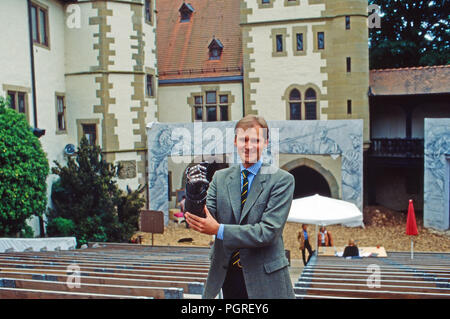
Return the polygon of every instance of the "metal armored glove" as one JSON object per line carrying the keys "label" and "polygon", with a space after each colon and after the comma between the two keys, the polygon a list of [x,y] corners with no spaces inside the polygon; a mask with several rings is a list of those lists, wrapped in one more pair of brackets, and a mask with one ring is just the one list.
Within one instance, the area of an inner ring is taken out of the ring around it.
{"label": "metal armored glove", "polygon": [[192,167],[186,169],[186,196],[185,209],[186,211],[201,217],[206,217],[204,211],[204,207],[206,203],[207,192],[209,185],[207,178],[207,172],[208,162],[203,162]]}

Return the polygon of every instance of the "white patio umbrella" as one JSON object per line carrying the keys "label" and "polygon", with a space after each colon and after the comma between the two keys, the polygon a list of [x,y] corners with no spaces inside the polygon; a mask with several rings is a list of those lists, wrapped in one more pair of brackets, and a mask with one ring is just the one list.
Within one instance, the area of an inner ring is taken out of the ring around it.
{"label": "white patio umbrella", "polygon": [[[316,235],[317,233],[318,226],[324,226],[340,224],[350,227],[364,227],[363,220],[363,214],[355,204],[341,200],[322,196],[317,194],[315,195],[293,200],[287,221],[308,224],[312,224],[316,225]],[[319,250],[316,249],[316,256]]]}

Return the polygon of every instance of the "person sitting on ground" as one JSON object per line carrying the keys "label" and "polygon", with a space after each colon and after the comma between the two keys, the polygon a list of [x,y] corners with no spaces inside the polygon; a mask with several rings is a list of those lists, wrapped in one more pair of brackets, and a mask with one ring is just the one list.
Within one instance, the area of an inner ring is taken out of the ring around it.
{"label": "person sitting on ground", "polygon": [[350,239],[347,247],[345,247],[343,255],[344,259],[346,257],[358,257],[359,255],[359,250],[355,243],[353,239]]}
{"label": "person sitting on ground", "polygon": [[318,240],[319,246],[324,247],[324,246],[329,247],[335,246],[333,244],[333,240],[330,232],[326,230],[326,227],[322,226],[319,231],[318,238]]}

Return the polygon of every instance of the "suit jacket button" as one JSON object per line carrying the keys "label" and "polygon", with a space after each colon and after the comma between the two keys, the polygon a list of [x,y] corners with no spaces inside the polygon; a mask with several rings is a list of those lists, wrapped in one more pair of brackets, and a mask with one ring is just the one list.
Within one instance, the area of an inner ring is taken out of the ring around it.
{"label": "suit jacket button", "polygon": [[223,266],[224,269],[228,269],[228,266],[224,265]]}

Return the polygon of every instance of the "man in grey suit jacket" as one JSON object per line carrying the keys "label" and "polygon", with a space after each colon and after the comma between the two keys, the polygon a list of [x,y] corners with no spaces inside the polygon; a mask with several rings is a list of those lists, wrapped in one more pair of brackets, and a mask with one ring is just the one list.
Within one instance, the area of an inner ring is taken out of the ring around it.
{"label": "man in grey suit jacket", "polygon": [[[243,163],[216,172],[209,186],[205,210],[206,219],[186,212],[186,220],[193,229],[206,234],[216,235],[211,257],[211,265],[203,297],[208,298],[215,298],[222,288],[225,298],[269,298],[274,299],[295,298],[288,268],[288,261],[285,255],[282,233],[289,213],[294,191],[294,177],[289,173],[262,163],[261,156],[264,149],[268,144],[268,128],[264,119],[250,114],[236,124],[235,145]],[[241,202],[243,186],[243,171],[248,185],[247,194],[241,210]]]}

